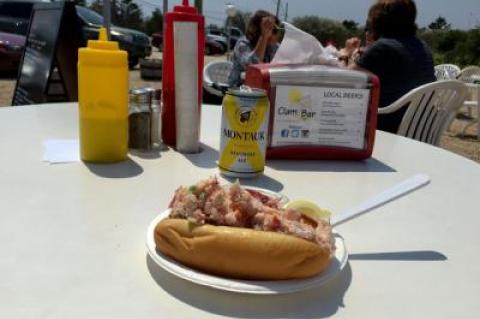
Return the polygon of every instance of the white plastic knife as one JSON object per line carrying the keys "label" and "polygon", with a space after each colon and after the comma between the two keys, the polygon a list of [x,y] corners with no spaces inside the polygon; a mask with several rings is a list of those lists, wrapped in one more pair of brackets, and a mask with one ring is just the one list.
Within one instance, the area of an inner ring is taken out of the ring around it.
{"label": "white plastic knife", "polygon": [[330,221],[332,226],[337,226],[345,222],[360,216],[369,211],[391,201],[411,192],[429,183],[431,178],[424,174],[419,174],[409,178],[406,180],[372,197],[360,204],[332,216]]}

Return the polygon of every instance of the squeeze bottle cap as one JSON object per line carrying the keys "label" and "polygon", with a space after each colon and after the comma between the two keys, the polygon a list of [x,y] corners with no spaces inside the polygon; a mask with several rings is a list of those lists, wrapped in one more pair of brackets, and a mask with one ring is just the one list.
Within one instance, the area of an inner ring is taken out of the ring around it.
{"label": "squeeze bottle cap", "polygon": [[99,39],[97,40],[88,40],[88,48],[94,49],[105,50],[119,50],[118,42],[114,41],[108,41],[106,28],[102,27],[99,30]]}
{"label": "squeeze bottle cap", "polygon": [[178,5],[174,6],[174,12],[178,12],[192,14],[196,15],[198,13],[195,7],[189,5],[189,1],[187,0],[183,0],[182,3],[182,5]]}

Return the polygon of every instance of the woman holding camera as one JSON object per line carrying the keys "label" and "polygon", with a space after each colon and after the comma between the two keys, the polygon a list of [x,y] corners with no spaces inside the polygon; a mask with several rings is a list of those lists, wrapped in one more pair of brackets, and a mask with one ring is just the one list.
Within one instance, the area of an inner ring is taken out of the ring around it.
{"label": "woman holding camera", "polygon": [[243,82],[241,75],[249,64],[268,63],[272,60],[278,47],[279,35],[279,31],[278,26],[280,23],[279,19],[267,11],[259,10],[252,17],[247,24],[246,36],[237,42],[234,49],[232,58],[233,68],[229,76],[229,83],[230,87],[239,87]]}

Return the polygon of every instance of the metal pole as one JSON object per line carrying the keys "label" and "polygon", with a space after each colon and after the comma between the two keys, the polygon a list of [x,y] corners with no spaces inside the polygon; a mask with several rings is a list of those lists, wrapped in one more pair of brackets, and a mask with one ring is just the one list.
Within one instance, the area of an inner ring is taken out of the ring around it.
{"label": "metal pole", "polygon": [[194,3],[194,5],[197,9],[199,14],[203,14],[203,0],[195,0]]}
{"label": "metal pole", "polygon": [[[163,0],[163,14],[165,15],[168,11],[168,0]],[[165,19],[164,20],[165,22]]]}
{"label": "metal pole", "polygon": [[227,60],[229,60],[230,54],[230,43],[231,31],[232,17],[227,16],[227,56]]}
{"label": "metal pole", "polygon": [[288,19],[288,3],[287,1],[286,6],[284,20],[286,23]]}
{"label": "metal pole", "polygon": [[111,11],[110,0],[103,0],[103,26],[106,28],[107,32],[107,36],[108,40],[110,40],[111,20]]}
{"label": "metal pole", "polygon": [[279,12],[281,3],[281,0],[277,0],[276,15],[277,18],[279,16]]}
{"label": "metal pole", "polygon": [[[164,34],[166,27],[165,29],[166,23],[166,14],[168,11],[168,0],[163,0],[163,20],[162,33]],[[164,36],[162,42],[161,50],[163,53],[163,46]]]}

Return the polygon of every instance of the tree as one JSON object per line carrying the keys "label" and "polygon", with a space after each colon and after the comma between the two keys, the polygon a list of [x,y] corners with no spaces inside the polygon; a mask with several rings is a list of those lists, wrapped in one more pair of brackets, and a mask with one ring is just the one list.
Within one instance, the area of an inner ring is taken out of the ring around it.
{"label": "tree", "polygon": [[364,36],[364,31],[365,27],[360,27],[358,23],[356,21],[352,20],[343,20],[342,23],[343,27],[347,30],[347,37],[349,38],[354,37],[363,38]]}
{"label": "tree", "polygon": [[243,32],[245,32],[246,28],[246,24],[252,13],[248,12],[244,12],[240,10],[237,10],[237,14],[233,17],[227,17],[225,21],[225,26],[227,27],[231,22],[231,26],[239,29]]}
{"label": "tree", "polygon": [[455,49],[454,54],[456,63],[463,66],[472,65],[480,65],[480,28],[476,28],[466,32],[466,36],[463,41],[459,41]]}
{"label": "tree", "polygon": [[429,29],[434,30],[450,30],[451,26],[444,17],[440,16],[433,21],[433,22],[428,25]]}
{"label": "tree", "polygon": [[349,36],[348,31],[341,23],[336,21],[324,18],[320,18],[316,16],[304,16],[300,17],[293,18],[292,24],[304,31],[311,34],[315,37],[324,45],[330,42],[333,42],[339,44],[343,44],[348,37]]}
{"label": "tree", "polygon": [[[118,26],[140,30],[144,29],[143,13],[141,9],[134,1],[130,0],[111,0],[111,23]],[[89,8],[98,13],[102,15],[103,5],[103,0],[95,0],[90,4]]]}
{"label": "tree", "polygon": [[151,35],[153,33],[157,32],[161,32],[163,29],[163,15],[160,9],[156,8],[152,13],[151,17],[145,21],[145,27],[147,34]]}
{"label": "tree", "polygon": [[355,33],[356,32],[358,31],[358,23],[353,20],[343,20],[342,23],[343,26],[348,30]]}
{"label": "tree", "polygon": [[250,11],[240,11],[239,13],[242,17],[243,20],[245,24],[245,30],[241,30],[245,32],[246,31],[246,27],[248,24],[248,23],[253,15],[254,14]]}
{"label": "tree", "polygon": [[448,63],[456,64],[462,67],[469,65],[476,65],[480,64],[480,28],[476,28],[468,31],[458,30],[430,30],[419,32],[420,38],[426,42],[432,50],[434,54],[435,64]]}
{"label": "tree", "polygon": [[459,43],[464,41],[467,39],[468,35],[464,31],[458,30],[447,30],[449,31],[442,32],[441,35],[438,40],[437,46],[437,50],[443,53],[447,53],[447,52],[455,50],[455,49]]}
{"label": "tree", "polygon": [[111,2],[116,4],[115,8],[114,6],[115,15],[112,15],[112,23],[120,26],[139,30],[143,30],[143,12],[137,4],[131,0],[122,0],[118,2]]}

